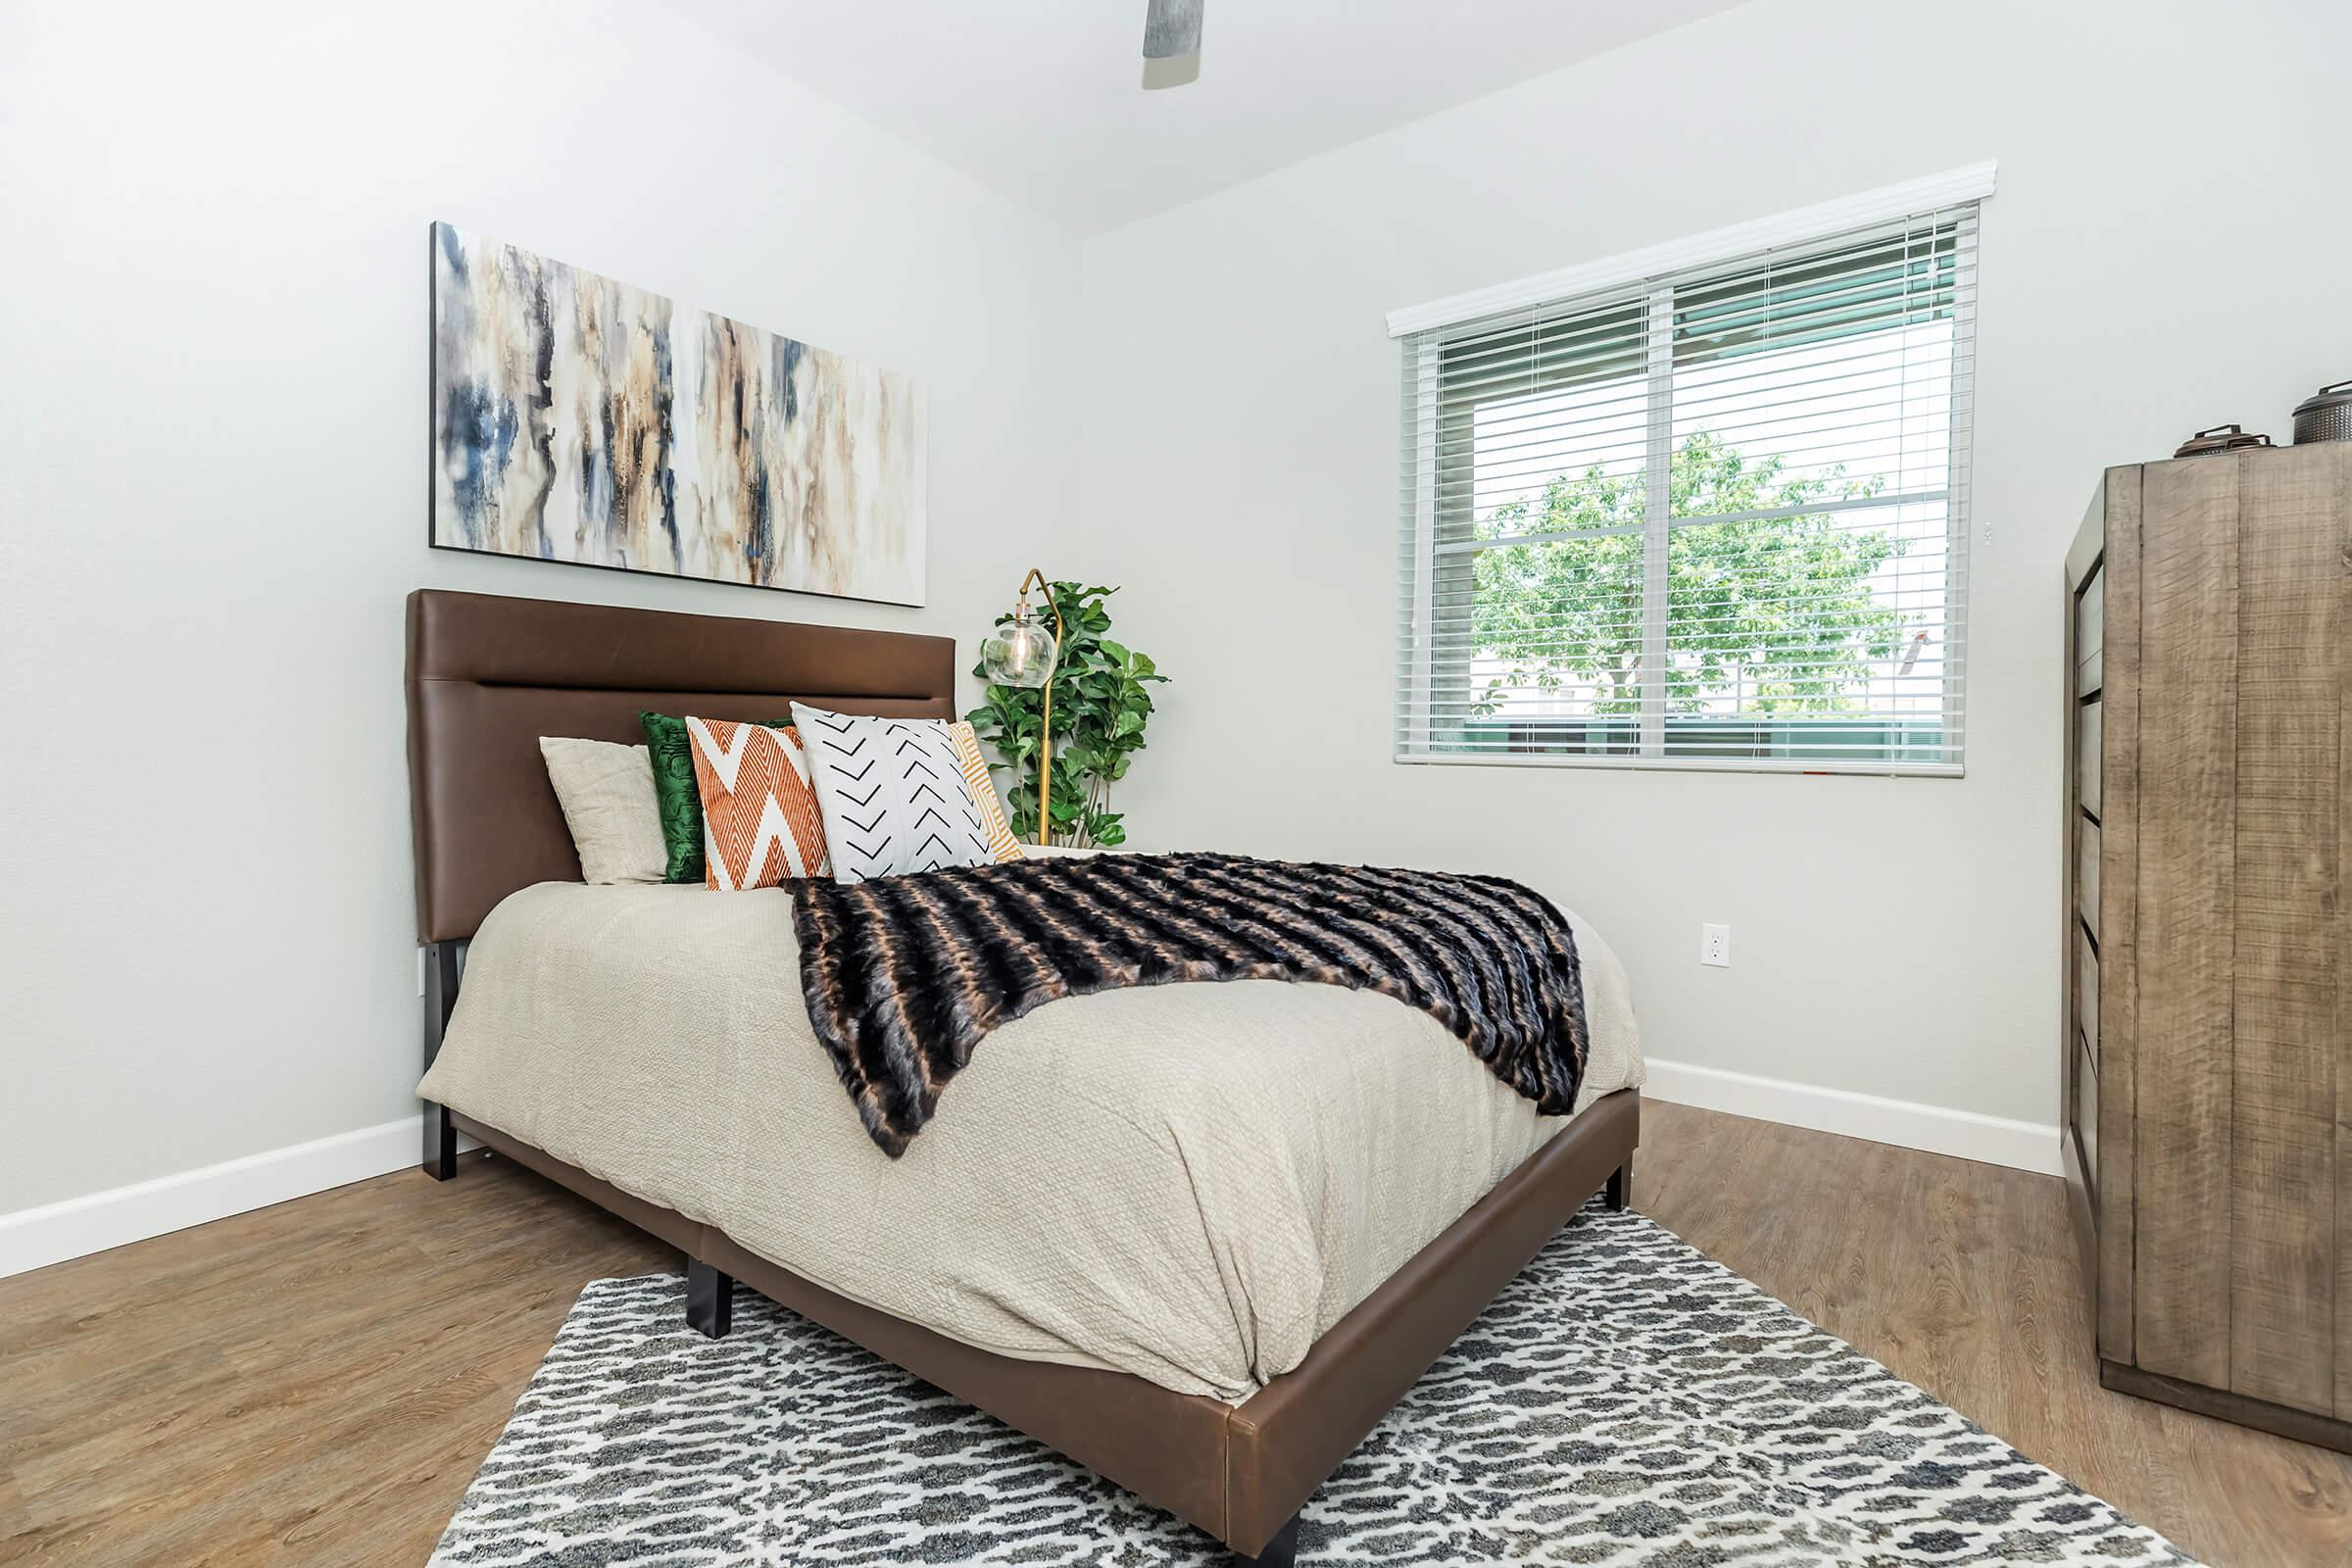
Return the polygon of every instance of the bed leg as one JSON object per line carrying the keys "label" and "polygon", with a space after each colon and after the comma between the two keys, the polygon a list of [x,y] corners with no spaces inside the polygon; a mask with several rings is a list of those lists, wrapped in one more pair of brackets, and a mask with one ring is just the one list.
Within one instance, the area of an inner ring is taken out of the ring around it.
{"label": "bed leg", "polygon": [[731,1312],[735,1282],[730,1275],[700,1259],[689,1257],[687,1265],[687,1320],[690,1327],[709,1339],[724,1338],[731,1329]]}
{"label": "bed leg", "polygon": [[448,1107],[426,1102],[424,1109],[420,1169],[438,1181],[452,1180],[457,1172],[457,1151],[456,1134]]}
{"label": "bed leg", "polygon": [[1232,1554],[1231,1561],[1233,1568],[1294,1568],[1297,1559],[1301,1514],[1295,1513],[1255,1556],[1246,1556],[1238,1552]]}
{"label": "bed leg", "polygon": [[1604,1205],[1610,1211],[1625,1211],[1630,1205],[1633,1157],[1630,1153],[1623,1164],[1610,1174],[1603,1190]]}
{"label": "bed leg", "polygon": [[[457,997],[460,974],[460,944],[451,941],[428,945],[425,951],[425,989],[422,1043],[424,1066],[429,1070],[440,1049]],[[448,1106],[425,1102],[420,1168],[436,1180],[447,1181],[457,1174],[457,1141]]]}

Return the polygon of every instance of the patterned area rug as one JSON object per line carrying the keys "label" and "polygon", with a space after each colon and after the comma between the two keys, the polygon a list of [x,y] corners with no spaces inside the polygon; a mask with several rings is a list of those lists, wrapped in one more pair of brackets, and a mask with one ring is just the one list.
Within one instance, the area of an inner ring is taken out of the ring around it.
{"label": "patterned area rug", "polygon": [[[1780,1568],[1784,1565],[2182,1564],[2179,1550],[1808,1322],[1648,1220],[1592,1206],[1559,1235],[1319,1491],[1303,1516],[1301,1564],[1563,1564],[1667,1568]],[[680,1279],[670,1274],[589,1285],[441,1541],[435,1565],[772,1565],[958,1563],[1207,1565],[1225,1561],[1217,1544],[971,1408],[747,1291],[739,1292],[732,1337],[711,1343],[684,1328]]]}

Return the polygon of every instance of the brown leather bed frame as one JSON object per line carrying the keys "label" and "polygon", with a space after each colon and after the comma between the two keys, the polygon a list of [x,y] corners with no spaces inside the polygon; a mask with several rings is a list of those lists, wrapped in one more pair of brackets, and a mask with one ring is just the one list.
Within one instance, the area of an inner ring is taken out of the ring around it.
{"label": "brown leather bed frame", "polygon": [[[742,1282],[1009,1424],[1218,1538],[1243,1558],[1273,1565],[1293,1559],[1301,1504],[1494,1296],[1595,1191],[1623,1207],[1639,1130],[1639,1095],[1625,1090],[1597,1101],[1324,1335],[1302,1362],[1238,1406],[1171,1391],[1132,1375],[1002,1357],[832,1294],[743,1249],[722,1232],[637,1198],[505,1134],[428,1104],[422,1165],[436,1179],[454,1177],[461,1132],[682,1249],[687,1260],[686,1315],[705,1334],[726,1333],[733,1283]],[[743,719],[772,718],[793,699],[848,712],[953,718],[956,650],[947,638],[419,589],[408,599],[407,690],[418,938],[430,951],[424,1040],[428,1066],[456,1001],[464,944],[507,894],[535,882],[578,880],[579,866],[536,744],[543,734],[639,742],[641,709]]]}

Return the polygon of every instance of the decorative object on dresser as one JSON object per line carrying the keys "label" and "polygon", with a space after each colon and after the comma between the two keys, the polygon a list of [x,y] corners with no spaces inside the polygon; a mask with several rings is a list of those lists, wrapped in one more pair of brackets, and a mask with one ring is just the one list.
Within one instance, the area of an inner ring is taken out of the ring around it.
{"label": "decorative object on dresser", "polygon": [[2267,434],[2248,432],[2239,424],[2232,422],[2196,431],[2176,449],[2174,455],[2176,459],[2216,455],[2249,449],[2270,447],[2274,444]]}
{"label": "decorative object on dresser", "polygon": [[2105,1386],[2352,1452],[2352,1145],[2339,1130],[2352,1116],[2352,806],[2347,647],[2352,635],[2352,443],[2245,450],[2109,469],[2068,557],[2065,825],[2064,1159],[2093,1289],[2100,1375]]}
{"label": "decorative object on dresser", "polygon": [[2325,386],[2298,405],[2293,412],[2293,440],[2296,445],[2352,441],[2352,380],[2343,380]]}
{"label": "decorative object on dresser", "polygon": [[[1149,686],[1165,680],[1150,658],[1105,636],[1111,622],[1105,601],[1117,589],[1046,579],[1033,567],[1021,584],[1015,610],[999,616],[972,672],[990,681],[983,706],[966,714],[980,739],[991,742],[1015,775],[1007,797],[1015,831],[1044,846],[1057,842],[1075,847],[1117,846],[1126,840],[1122,816],[1107,809],[1108,786],[1123,776],[1144,739],[1153,705]],[[1058,684],[1064,705],[1064,767],[1057,780],[1054,768],[1054,705]],[[1031,617],[1028,594],[1039,589],[1055,625],[1052,634]],[[1037,813],[1039,800],[1051,801],[1050,820]],[[1038,773],[1034,786],[1025,778],[1033,760]]]}
{"label": "decorative object on dresser", "polygon": [[925,600],[926,431],[923,391],[913,380],[438,222],[431,228],[430,545],[909,605]]}

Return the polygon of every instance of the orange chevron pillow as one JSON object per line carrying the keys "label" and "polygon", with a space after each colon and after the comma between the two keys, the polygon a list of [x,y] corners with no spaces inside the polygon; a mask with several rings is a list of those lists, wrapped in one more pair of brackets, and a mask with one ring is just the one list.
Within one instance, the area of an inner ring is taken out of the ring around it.
{"label": "orange chevron pillow", "polygon": [[797,729],[690,717],[685,719],[698,790],[704,810],[706,885],[712,890],[745,891],[828,873],[830,863],[819,808]]}

